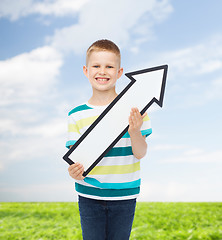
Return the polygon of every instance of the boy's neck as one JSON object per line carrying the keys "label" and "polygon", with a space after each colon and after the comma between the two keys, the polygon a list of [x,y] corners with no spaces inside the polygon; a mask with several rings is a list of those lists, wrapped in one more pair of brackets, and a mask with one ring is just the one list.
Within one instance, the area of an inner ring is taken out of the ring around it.
{"label": "boy's neck", "polygon": [[108,94],[105,90],[104,92],[96,93],[94,91],[92,96],[88,101],[88,103],[96,106],[108,105],[109,104],[116,98],[118,94],[115,91],[111,93],[109,92]]}

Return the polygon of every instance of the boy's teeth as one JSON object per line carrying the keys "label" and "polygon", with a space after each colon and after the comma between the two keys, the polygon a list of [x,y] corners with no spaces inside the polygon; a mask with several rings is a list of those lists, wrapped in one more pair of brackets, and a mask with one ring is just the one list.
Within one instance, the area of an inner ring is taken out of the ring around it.
{"label": "boy's teeth", "polygon": [[100,79],[102,78],[96,80],[103,81],[107,81],[107,79]]}

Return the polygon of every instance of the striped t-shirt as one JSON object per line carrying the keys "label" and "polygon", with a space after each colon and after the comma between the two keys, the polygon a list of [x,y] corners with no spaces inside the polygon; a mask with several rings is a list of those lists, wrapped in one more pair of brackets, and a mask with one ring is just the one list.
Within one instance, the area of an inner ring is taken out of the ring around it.
{"label": "striped t-shirt", "polygon": [[[140,160],[133,155],[129,133],[127,132],[93,169],[83,180],[76,180],[75,184],[75,188],[79,195],[89,198],[107,200],[117,200],[132,199],[137,197],[140,191]],[[108,106],[94,106],[88,103],[81,104],[69,112],[68,117],[68,140],[66,143],[67,148],[75,143],[79,138],[96,119],[105,109]],[[143,119],[143,123],[141,130],[142,135],[149,136],[152,132],[149,117],[147,116]]]}

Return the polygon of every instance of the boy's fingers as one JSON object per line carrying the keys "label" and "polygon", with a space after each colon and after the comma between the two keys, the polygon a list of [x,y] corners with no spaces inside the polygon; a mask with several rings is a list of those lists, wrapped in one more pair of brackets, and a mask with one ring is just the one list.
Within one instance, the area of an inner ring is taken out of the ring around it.
{"label": "boy's fingers", "polygon": [[131,109],[133,113],[133,114],[137,116],[137,117],[141,117],[141,115],[138,109],[139,108],[133,108]]}
{"label": "boy's fingers", "polygon": [[75,174],[76,176],[77,171],[81,170],[85,170],[84,169],[83,165],[79,163],[74,163],[76,164],[72,164],[68,169],[69,172],[74,175]]}
{"label": "boy's fingers", "polygon": [[78,177],[78,178],[82,175],[83,171],[84,170],[80,169],[75,173],[76,177]]}
{"label": "boy's fingers", "polygon": [[71,175],[74,179],[79,180],[85,179],[84,178],[82,175],[84,171],[85,170],[78,170],[77,172],[71,173]]}
{"label": "boy's fingers", "polygon": [[68,171],[71,172],[76,168],[76,164],[73,164],[69,166]]}
{"label": "boy's fingers", "polygon": [[69,166],[69,169],[72,169],[76,167],[83,166],[83,165],[78,162],[75,163]]}
{"label": "boy's fingers", "polygon": [[136,118],[133,114],[131,118],[132,122],[133,127],[134,126],[136,122]]}
{"label": "boy's fingers", "polygon": [[77,175],[82,172],[84,171],[84,167],[82,166],[78,166],[78,168],[76,168],[76,171]]}
{"label": "boy's fingers", "polygon": [[141,121],[142,118],[140,112],[139,111],[135,111],[134,114],[134,119],[136,122]]}
{"label": "boy's fingers", "polygon": [[145,112],[142,116],[143,119],[146,115],[147,117],[147,112]]}
{"label": "boy's fingers", "polygon": [[130,115],[129,119],[129,123],[131,126],[132,122],[132,119]]}
{"label": "boy's fingers", "polygon": [[134,113],[137,118],[141,118],[141,115],[139,111],[135,111],[135,113]]}
{"label": "boy's fingers", "polygon": [[82,176],[82,175],[84,171],[84,167],[82,165],[82,167],[78,169],[75,173],[76,178],[81,179],[85,178]]}
{"label": "boy's fingers", "polygon": [[129,119],[132,123],[134,119],[134,112],[132,110],[130,113]]}
{"label": "boy's fingers", "polygon": [[77,178],[81,179],[81,180],[85,178],[82,176],[82,175],[84,171],[81,171],[77,176]]}
{"label": "boy's fingers", "polygon": [[139,124],[140,125],[142,121],[142,120],[147,114],[148,113],[144,113],[142,116],[141,114],[138,109],[139,108],[134,107],[136,108],[131,108],[131,110],[129,119],[129,123],[131,126],[135,126]]}
{"label": "boy's fingers", "polygon": [[132,107],[131,110],[132,113],[136,112],[138,109],[134,107]]}
{"label": "boy's fingers", "polygon": [[77,162],[69,166],[68,171],[69,171],[69,175],[73,178],[77,180],[82,180],[85,178],[81,175],[84,173],[84,166],[80,163]]}

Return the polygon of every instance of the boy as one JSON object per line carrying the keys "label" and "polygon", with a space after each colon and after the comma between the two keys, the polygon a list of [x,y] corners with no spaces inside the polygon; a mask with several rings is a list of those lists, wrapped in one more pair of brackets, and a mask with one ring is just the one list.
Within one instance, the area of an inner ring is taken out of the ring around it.
{"label": "boy", "polygon": [[[145,156],[147,149],[147,145],[145,138],[152,132],[149,119],[146,113],[142,116],[137,108],[132,108],[129,114],[129,127],[128,131],[120,140],[106,155],[92,171],[84,178],[82,175],[84,171],[83,167],[77,160],[68,169],[70,176],[76,180],[75,185],[76,190],[79,196],[79,207],[83,240],[128,240],[130,236],[135,210],[136,200],[140,190],[140,159]],[[86,64],[83,68],[83,72],[88,79],[92,87],[92,96],[87,103],[80,105],[69,112],[69,141],[65,144],[68,148],[72,146],[83,133],[116,97],[117,95],[115,88],[116,81],[120,78],[123,72],[120,61],[120,50],[114,43],[108,40],[98,40],[88,48],[86,58]]]}

